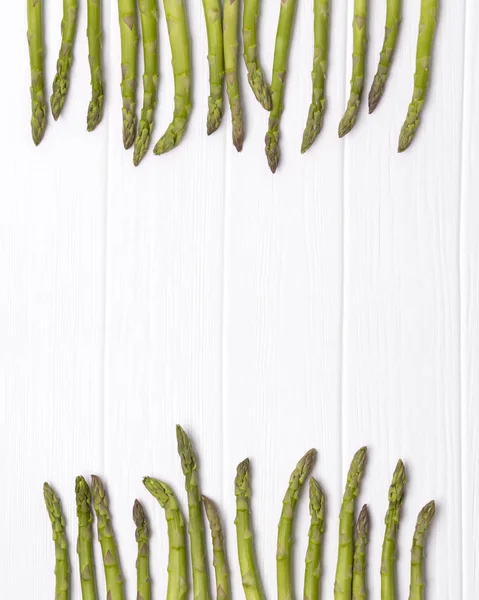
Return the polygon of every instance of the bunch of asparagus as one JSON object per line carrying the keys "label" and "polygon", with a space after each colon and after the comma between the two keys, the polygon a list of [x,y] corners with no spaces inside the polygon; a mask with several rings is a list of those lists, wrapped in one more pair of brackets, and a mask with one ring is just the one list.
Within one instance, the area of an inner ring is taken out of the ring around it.
{"label": "bunch of asparagus", "polygon": [[[283,500],[278,529],[277,548],[277,600],[290,600],[294,597],[292,563],[292,551],[295,511],[305,482],[309,480],[310,523],[304,575],[304,600],[317,600],[320,596],[322,551],[325,517],[325,497],[320,485],[311,474],[316,458],[316,451],[312,448],[298,462],[291,475]],[[232,596],[223,530],[219,511],[215,503],[200,492],[197,458],[191,440],[181,427],[177,425],[177,440],[187,495],[189,546],[194,599],[210,600],[210,585],[205,548],[203,507],[209,524],[214,560],[217,600],[227,600]],[[125,600],[124,579],[105,487],[99,476],[92,476],[90,487],[84,477],[79,476],[75,486],[78,524],[77,552],[83,600],[97,600],[97,588],[93,552],[93,512],[96,516],[98,539],[102,552],[107,600]],[[369,512],[365,504],[356,519],[356,504],[366,464],[367,449],[363,447],[356,452],[350,466],[340,512],[338,553],[334,594],[335,600],[365,600],[367,596],[366,576],[369,533]],[[185,524],[180,504],[173,490],[165,483],[153,477],[144,477],[143,484],[165,511],[169,545],[167,600],[181,600],[187,597],[189,589]],[[235,479],[237,552],[244,593],[247,600],[264,600],[265,594],[257,564],[251,510],[251,462],[247,459],[238,465]],[[386,515],[380,574],[382,600],[393,600],[397,597],[395,575],[396,549],[401,507],[403,503],[406,483],[405,465],[399,459],[389,489],[389,505]],[[70,591],[70,567],[68,545],[60,500],[49,485],[44,483],[44,498],[52,526],[55,545],[55,600],[68,600]],[[135,499],[133,510],[137,548],[137,600],[151,600],[151,574],[149,560],[150,530],[144,506]],[[425,539],[435,511],[435,502],[430,502],[419,513],[413,539],[411,562],[410,600],[424,599],[424,557]]]}
{"label": "bunch of asparagus", "polygon": [[[123,144],[126,149],[134,145],[133,163],[138,165],[148,150],[153,129],[159,78],[158,49],[158,0],[117,0],[121,41],[121,79]],[[225,79],[231,114],[233,143],[238,151],[242,151],[244,139],[244,124],[238,72],[240,0],[203,0],[207,35],[210,94],[208,99],[207,134],[211,134],[219,128],[223,114],[223,88]],[[259,0],[245,0],[242,18],[243,54],[250,86],[259,103],[269,112],[268,128],[265,139],[265,151],[271,171],[275,173],[280,159],[280,127],[290,46],[296,9],[296,0],[281,0],[270,87],[266,82],[258,57],[257,32]],[[174,79],[174,114],[170,125],[154,147],[154,153],[158,155],[170,151],[179,144],[185,133],[192,107],[190,42],[184,0],[163,0],[170,41]],[[325,92],[329,41],[329,0],[313,0],[314,26],[314,53],[312,75],[312,99],[303,135],[301,151],[306,152],[312,145],[322,129],[326,106]],[[418,127],[425,100],[429,78],[429,68],[436,25],[438,0],[421,0],[421,8],[413,95],[399,139],[398,149],[401,153],[410,145]],[[28,30],[31,69],[32,135],[35,144],[39,145],[45,133],[47,114],[44,86],[42,0],[27,0]],[[355,125],[362,100],[367,42],[368,0],[352,0],[354,4],[352,73],[349,100],[338,130],[339,137],[345,136]],[[87,0],[88,40],[92,95],[87,115],[87,129],[92,132],[102,120],[104,92],[102,65],[102,47],[101,0]],[[51,109],[55,121],[59,118],[67,98],[77,18],[77,0],[63,0],[63,17],[61,27],[61,44],[51,99]],[[384,92],[396,47],[401,16],[401,0],[387,0],[385,35],[377,71],[369,93],[369,113],[375,110]],[[143,81],[144,94],[139,123],[136,116],[138,32],[137,11],[140,15],[144,62]]]}

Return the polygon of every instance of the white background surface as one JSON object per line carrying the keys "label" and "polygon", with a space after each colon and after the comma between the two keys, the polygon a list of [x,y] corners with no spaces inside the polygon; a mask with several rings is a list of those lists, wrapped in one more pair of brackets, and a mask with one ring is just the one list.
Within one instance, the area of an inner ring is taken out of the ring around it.
{"label": "white background surface", "polygon": [[[433,497],[439,506],[428,549],[429,599],[473,598],[479,586],[478,540],[479,294],[479,210],[477,204],[479,144],[479,73],[474,36],[479,22],[479,7],[474,0],[442,2],[429,102],[414,146],[401,157],[394,152],[411,93],[420,0],[406,0],[397,55],[385,97],[372,117],[364,104],[355,130],[341,142],[335,135],[346,100],[350,70],[352,2],[332,1],[328,109],[322,136],[304,157],[298,152],[311,94],[312,34],[311,1],[299,2],[282,125],[282,164],[274,178],[268,171],[262,143],[268,117],[250,94],[242,68],[247,140],[241,156],[232,147],[228,111],[220,131],[208,139],[205,134],[207,99],[206,41],[201,3],[188,1],[194,56],[194,110],[186,138],[179,148],[160,159],[149,155],[137,170],[121,144],[119,37],[115,2],[105,2],[105,63],[107,95],[105,120],[94,134],[86,134],[85,119],[89,96],[85,3],[80,1],[80,19],[69,99],[59,123],[50,119],[44,143],[35,150],[30,138],[29,74],[24,3],[10,2],[0,43],[3,59],[1,95],[0,342],[0,544],[4,598],[53,598],[53,545],[42,496],[42,481],[49,480],[62,496],[67,514],[74,574],[74,598],[79,598],[75,553],[74,477],[98,472],[107,480],[130,598],[135,597],[135,545],[131,509],[135,496],[145,501],[152,521],[155,598],[164,597],[166,578],[166,529],[163,515],[141,485],[141,476],[150,473],[172,483],[184,501],[183,481],[176,452],[174,424],[182,423],[192,435],[200,457],[202,490],[221,504],[228,535],[236,596],[242,597],[235,552],[233,480],[237,463],[248,455],[253,460],[253,504],[259,559],[269,597],[275,594],[275,537],[282,496],[293,464],[311,445],[319,449],[316,473],[328,495],[323,598],[331,598],[336,556],[339,501],[349,460],[360,444],[370,446],[369,463],[360,499],[371,507],[370,598],[379,598],[380,552],[389,481],[398,456],[407,462],[409,484],[400,533],[399,572],[401,597],[406,598],[409,581],[409,549],[417,511]],[[161,9],[161,82],[155,141],[166,126],[172,113],[172,79],[164,13]],[[47,1],[45,10],[47,83],[49,94],[60,40],[61,2]],[[385,1],[372,0],[366,90],[372,81],[383,36]],[[279,2],[264,2],[260,27],[261,58],[270,74]],[[298,520],[296,554],[298,598],[301,589],[307,526],[307,500],[303,499]]]}

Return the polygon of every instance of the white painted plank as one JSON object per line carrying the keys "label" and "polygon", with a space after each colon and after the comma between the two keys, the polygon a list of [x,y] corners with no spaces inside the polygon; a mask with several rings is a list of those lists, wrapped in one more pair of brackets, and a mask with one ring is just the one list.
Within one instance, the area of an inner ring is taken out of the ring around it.
{"label": "white painted plank", "polygon": [[[268,596],[273,598],[276,587],[275,571],[276,529],[289,476],[297,461],[309,447],[316,447],[319,452],[315,473],[326,490],[328,520],[324,568],[324,595],[329,596],[335,578],[331,559],[335,551],[335,510],[339,497],[339,474],[337,467],[340,448],[340,374],[342,254],[342,146],[335,140],[340,108],[337,101],[344,91],[344,10],[340,3],[333,3],[330,64],[327,92],[328,106],[324,129],[314,146],[304,155],[300,154],[301,140],[311,97],[311,72],[313,53],[311,7],[309,3],[299,3],[286,87],[285,109],[281,127],[281,162],[275,177],[270,174],[264,152],[264,140],[268,115],[256,102],[245,81],[243,86],[247,117],[247,137],[243,154],[238,157],[229,142],[227,157],[226,256],[225,270],[224,355],[225,447],[224,499],[230,523],[234,514],[233,483],[236,465],[247,455],[253,460],[253,508],[256,526],[258,558]],[[279,2],[262,2],[260,41],[261,56],[270,79]],[[301,596],[308,523],[307,492],[300,504],[295,558],[297,592]],[[236,559],[234,528],[230,527],[230,553]],[[235,587],[241,595],[241,584],[235,568]]]}
{"label": "white painted plank", "polygon": [[[81,10],[70,94],[59,122],[55,123],[50,115],[46,136],[40,148],[34,147],[30,134],[30,76],[26,35],[26,3],[20,2],[8,7],[8,24],[0,40],[0,51],[5,58],[4,91],[0,99],[3,141],[0,150],[2,173],[0,236],[0,278],[2,285],[0,304],[0,454],[0,478],[2,482],[0,505],[2,572],[2,595],[6,597],[50,598],[54,596],[54,552],[50,526],[42,498],[43,480],[49,480],[62,497],[67,515],[72,561],[76,571],[74,544],[76,528],[74,486],[76,475],[103,468],[103,408],[102,404],[103,370],[105,205],[103,195],[106,181],[107,129],[105,124],[90,136],[86,131],[86,113],[90,94],[85,15]],[[45,13],[47,47],[46,60],[46,90],[49,98],[60,41],[61,3],[47,3]],[[79,598],[78,576],[74,576],[75,598]],[[25,565],[29,565],[30,574],[25,577]]]}
{"label": "white painted plank", "polygon": [[[371,118],[364,107],[355,130],[346,139],[344,214],[344,251],[343,474],[354,450],[362,444],[370,445],[370,459],[361,499],[369,503],[374,518],[370,551],[370,593],[378,598],[380,556],[389,481],[397,459],[401,456],[407,463],[409,482],[400,535],[399,570],[400,595],[406,596],[409,584],[409,552],[416,515],[423,504],[435,497],[439,511],[430,540],[428,556],[428,596],[439,599],[461,597],[460,395],[459,374],[459,228],[462,89],[461,54],[463,50],[464,2],[442,3],[428,101],[416,140],[405,155],[395,154],[399,132],[411,96],[419,7],[418,3],[404,3],[404,17],[399,49],[384,100]],[[374,22],[375,41],[368,62],[368,83],[372,80],[380,46],[379,26]],[[378,13],[383,2],[372,2],[371,9]]]}
{"label": "white painted plank", "polygon": [[[175,424],[181,423],[193,437],[200,459],[202,488],[214,498],[220,499],[222,480],[221,329],[222,319],[225,126],[209,139],[205,134],[208,91],[206,34],[202,4],[188,2],[194,72],[193,89],[194,107],[186,136],[178,148],[163,157],[148,155],[137,170],[132,166],[132,152],[125,152],[122,146],[118,16],[113,9],[110,23],[111,47],[109,58],[111,94],[107,250],[108,263],[105,386],[105,469],[114,509],[129,597],[134,597],[136,582],[134,569],[136,549],[131,511],[135,496],[144,500],[152,521],[153,531],[152,565],[156,595],[165,594],[167,579],[166,523],[163,512],[143,488],[142,477],[150,473],[172,484],[186,508],[184,482],[176,449]],[[170,52],[163,9],[160,5],[160,44],[161,54],[160,95],[155,142],[172,118],[173,94]]]}
{"label": "white painted plank", "polygon": [[463,598],[473,597],[479,587],[479,525],[477,505],[479,494],[478,446],[477,427],[479,412],[478,398],[479,388],[478,370],[479,358],[479,234],[479,212],[476,199],[479,181],[477,167],[479,155],[478,133],[479,129],[478,99],[479,95],[479,71],[476,54],[476,33],[479,20],[479,8],[476,2],[466,1],[466,31],[465,40],[463,140],[462,153],[463,168],[460,229],[461,237],[461,258],[460,263],[461,285],[461,382],[462,404],[462,518],[463,544],[462,548],[463,568]]}

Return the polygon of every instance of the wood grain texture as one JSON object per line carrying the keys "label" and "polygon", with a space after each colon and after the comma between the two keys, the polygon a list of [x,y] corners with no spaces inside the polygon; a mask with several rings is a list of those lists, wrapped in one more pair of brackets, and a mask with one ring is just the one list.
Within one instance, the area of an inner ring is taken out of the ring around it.
{"label": "wood grain texture", "polygon": [[[301,455],[313,445],[319,450],[315,473],[327,493],[323,598],[331,597],[334,578],[339,502],[350,457],[362,443],[371,451],[361,499],[369,504],[372,520],[369,561],[371,597],[379,597],[379,562],[389,481],[398,457],[405,459],[409,482],[399,545],[399,582],[401,598],[407,596],[411,539],[417,511],[432,497],[439,503],[427,558],[430,599],[472,598],[479,585],[478,449],[479,269],[477,187],[479,72],[474,50],[479,11],[474,1],[442,2],[428,104],[414,144],[405,155],[396,155],[397,138],[412,92],[419,2],[406,3],[398,50],[384,98],[372,117],[363,103],[356,128],[340,142],[336,130],[347,99],[351,66],[352,2],[332,2],[330,61],[324,131],[305,156],[299,150],[311,96],[312,36],[311,2],[298,3],[281,132],[282,161],[274,178],[269,172],[263,148],[268,116],[252,96],[240,61],[246,137],[241,155],[232,147],[229,108],[219,131],[206,137],[208,84],[206,35],[202,5],[187,1],[193,44],[193,113],[185,140],[176,150],[160,158],[149,154],[137,170],[122,145],[118,16],[115,3],[105,3],[105,64],[107,95],[104,122],[93,134],[86,134],[86,112],[90,95],[84,5],[81,10],[69,98],[59,123],[50,118],[44,143],[35,150],[29,134],[28,58],[24,6],[13,2],[9,26],[0,39],[8,90],[0,95],[2,121],[0,217],[0,481],[0,551],[5,569],[1,587],[5,597],[52,598],[54,555],[40,487],[47,478],[64,498],[75,570],[74,476],[94,472],[106,477],[130,599],[135,597],[135,543],[131,509],[136,496],[143,500],[152,523],[152,565],[156,597],[166,590],[166,530],[163,512],[142,487],[141,477],[150,473],[173,485],[186,508],[183,478],[176,450],[175,423],[181,423],[192,436],[200,457],[202,489],[222,506],[235,596],[243,595],[236,560],[233,483],[236,465],[248,455],[253,465],[253,505],[259,561],[269,598],[275,595],[276,528],[289,475]],[[160,92],[153,142],[169,123],[173,108],[173,82],[164,13],[160,5]],[[270,79],[279,1],[262,2],[259,39],[261,61]],[[48,2],[45,9],[47,93],[49,97],[60,36],[61,4]],[[385,2],[372,0],[365,100],[382,44]],[[298,507],[295,556],[297,597],[301,597],[308,518],[306,493]],[[79,580],[74,571],[72,600],[80,600]]]}
{"label": "wood grain texture", "polygon": [[477,501],[479,496],[478,438],[476,425],[479,417],[479,380],[477,367],[479,359],[479,209],[476,200],[479,181],[477,166],[479,154],[479,141],[476,133],[479,129],[479,116],[477,108],[477,99],[479,95],[479,68],[476,55],[476,26],[479,21],[479,5],[468,0],[466,4],[465,63],[462,161],[462,181],[460,233],[461,315],[461,374],[462,418],[461,446],[462,462],[462,515],[463,537],[462,554],[463,598],[474,596],[479,585],[479,525]]}

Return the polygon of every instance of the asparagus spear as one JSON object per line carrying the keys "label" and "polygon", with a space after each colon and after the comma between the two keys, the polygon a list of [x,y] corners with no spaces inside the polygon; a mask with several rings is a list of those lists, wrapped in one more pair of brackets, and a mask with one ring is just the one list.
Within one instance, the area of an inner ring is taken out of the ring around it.
{"label": "asparagus spear", "polygon": [[172,61],[174,76],[175,102],[173,119],[166,132],[156,145],[153,151],[157,156],[171,150],[179,144],[185,133],[189,116],[191,112],[191,69],[190,44],[185,9],[183,0],[163,0],[167,23],[172,56]]}
{"label": "asparagus spear", "polygon": [[101,6],[101,0],[87,0],[87,21],[88,19],[87,32],[92,94],[88,109],[87,120],[87,130],[91,132],[95,129],[102,119],[103,113],[104,89],[103,85],[102,62],[102,29]]}
{"label": "asparagus spear", "polygon": [[83,600],[97,600],[95,568],[92,545],[93,533],[92,529],[93,517],[91,505],[91,491],[84,477],[80,476],[76,478],[75,490],[77,511],[78,525],[77,552],[79,559],[79,565],[82,596]]}
{"label": "asparagus spear", "polygon": [[396,600],[395,564],[396,560],[396,545],[399,526],[400,512],[403,503],[406,480],[406,474],[403,462],[399,460],[395,469],[389,491],[389,505],[385,520],[385,534],[382,548],[381,569],[381,600]]}
{"label": "asparagus spear", "polygon": [[238,48],[239,0],[225,0],[224,5],[224,52],[226,79],[226,85],[229,101],[232,119],[232,133],[233,143],[238,152],[242,150],[244,138],[243,117],[243,113],[239,88],[238,73],[238,60],[237,60]]}
{"label": "asparagus spear", "polygon": [[31,127],[32,137],[35,145],[40,144],[44,135],[46,126],[47,110],[45,101],[44,78],[44,58],[43,35],[42,4],[42,0],[27,0],[27,12],[28,28],[27,35],[29,47],[29,51],[31,74],[31,85],[30,89],[31,97]]}
{"label": "asparagus spear", "polygon": [[125,149],[129,149],[133,144],[135,138],[137,122],[136,113],[136,98],[137,54],[138,38],[137,25],[136,0],[118,0],[118,4],[121,44],[121,61],[122,73],[121,90],[123,102],[122,110],[123,120],[123,142]]}
{"label": "asparagus spear", "polygon": [[367,600],[366,581],[367,555],[367,548],[369,533],[369,517],[367,505],[364,505],[359,515],[356,525],[356,533],[354,547],[353,574],[352,589],[352,600]]}
{"label": "asparagus spear", "polygon": [[350,91],[350,95],[345,113],[339,125],[338,134],[340,138],[349,133],[356,123],[358,113],[362,97],[364,82],[364,74],[367,40],[367,0],[354,0],[353,39],[353,49],[352,74]]}
{"label": "asparagus spear", "polygon": [[224,68],[223,41],[221,6],[220,0],[203,0],[203,6],[205,18],[208,43],[208,55],[209,73],[210,93],[208,101],[207,134],[209,135],[216,131],[220,125],[223,114],[223,90]]}
{"label": "asparagus spear", "polygon": [[396,46],[399,29],[401,21],[401,0],[387,0],[386,20],[384,41],[379,60],[378,68],[369,93],[369,113],[373,112],[377,106],[384,92],[393,58]]}
{"label": "asparagus spear", "polygon": [[45,483],[43,488],[44,498],[48,514],[52,525],[53,539],[55,546],[55,600],[68,600],[69,596],[69,587],[70,569],[68,551],[68,542],[65,531],[65,523],[60,500],[48,483]]}
{"label": "asparagus spear", "polygon": [[338,559],[336,571],[336,576],[334,588],[334,596],[335,600],[351,600],[352,588],[353,555],[354,547],[354,517],[356,501],[365,467],[367,448],[363,447],[357,451],[353,458],[349,469],[345,491],[343,497],[340,515]]}
{"label": "asparagus spear", "polygon": [[304,592],[303,596],[304,600],[318,600],[320,596],[321,564],[322,543],[324,531],[325,506],[325,498],[319,483],[311,476],[309,486],[310,508],[311,519],[309,533],[309,540],[306,557],[306,564],[304,582]]}
{"label": "asparagus spear", "polygon": [[173,491],[164,483],[150,477],[144,477],[143,482],[148,491],[153,495],[165,511],[168,529],[169,545],[168,574],[168,584],[166,600],[184,600],[188,594],[188,585],[186,559],[185,527],[179,504]]}
{"label": "asparagus spear", "polygon": [[280,5],[280,13],[276,36],[271,87],[272,106],[269,118],[268,129],[265,138],[265,149],[270,169],[274,173],[277,168],[280,156],[279,141],[279,131],[280,121],[283,110],[284,89],[287,72],[287,63],[296,7],[296,0],[281,0]]}
{"label": "asparagus spear", "polygon": [[235,522],[237,533],[237,542],[239,563],[243,587],[246,600],[264,600],[263,588],[256,562],[253,529],[251,518],[250,501],[251,492],[250,483],[250,459],[246,459],[238,465],[235,483],[236,507],[236,517]]}
{"label": "asparagus spear", "polygon": [[303,484],[309,475],[316,459],[316,450],[311,449],[303,456],[290,476],[289,484],[283,500],[283,505],[280,519],[278,529],[277,552],[276,556],[277,566],[277,591],[278,600],[289,600],[293,598],[294,594],[293,590],[292,567],[292,556],[291,552],[293,543],[293,525],[296,507]]}
{"label": "asparagus spear", "polygon": [[425,546],[426,536],[435,512],[435,503],[432,501],[423,507],[418,516],[415,531],[413,538],[413,543],[411,553],[411,576],[409,600],[423,600],[425,584],[424,579],[424,566],[425,554],[424,550]]}
{"label": "asparagus spear", "polygon": [[63,0],[63,17],[61,25],[62,42],[57,63],[57,71],[53,83],[53,92],[50,100],[53,117],[56,121],[61,113],[65,102],[69,86],[69,78],[71,66],[73,58],[73,45],[76,27],[77,13],[77,4],[76,0]]}
{"label": "asparagus spear", "polygon": [[181,426],[177,425],[176,429],[178,450],[181,460],[182,469],[185,476],[185,487],[187,492],[189,516],[189,524],[188,528],[190,539],[193,582],[194,596],[195,600],[202,600],[210,598],[209,587],[209,579],[206,561],[205,546],[205,537],[203,523],[203,518],[201,504],[201,497],[199,488],[197,459],[193,449],[191,441]]}
{"label": "asparagus spear", "polygon": [[138,546],[138,551],[136,564],[137,576],[137,600],[151,600],[151,584],[149,564],[149,528],[148,523],[144,509],[139,501],[135,500],[133,511],[133,519],[136,526],[136,530],[135,535]]}
{"label": "asparagus spear", "polygon": [[208,520],[210,526],[213,546],[214,564],[216,580],[217,600],[229,600],[231,597],[230,583],[226,555],[223,532],[219,514],[216,504],[208,498],[204,496],[202,498]]}
{"label": "asparagus spear", "polygon": [[243,33],[243,53],[244,59],[248,73],[248,81],[255,96],[259,103],[267,110],[271,110],[272,103],[271,98],[271,94],[259,62],[257,43],[257,24],[259,9],[259,0],[244,0],[243,19],[242,29]]}
{"label": "asparagus spear", "polygon": [[101,547],[106,583],[106,596],[108,600],[125,600],[124,585],[124,578],[121,569],[118,550],[112,524],[112,520],[109,508],[108,500],[103,482],[98,476],[92,475],[92,499],[97,519],[98,539]]}
{"label": "asparagus spear", "polygon": [[327,70],[329,23],[329,0],[314,0],[313,4],[314,14],[314,55],[312,75],[313,93],[307,121],[303,136],[301,151],[303,153],[309,149],[316,139],[322,128],[326,104],[325,93],[325,87]]}
{"label": "asparagus spear", "polygon": [[139,0],[139,5],[141,22],[144,62],[144,70],[143,79],[144,93],[143,106],[139,123],[137,135],[135,142],[133,162],[136,167],[147,152],[153,127],[154,113],[156,105],[159,75],[158,72],[159,67],[158,62],[158,11],[157,0]]}
{"label": "asparagus spear", "polygon": [[402,127],[399,140],[398,151],[403,152],[408,148],[412,141],[419,125],[421,114],[423,109],[427,91],[433,42],[436,28],[438,5],[438,0],[421,0],[420,20],[416,56],[416,70],[414,80],[414,87],[413,96],[408,111],[406,119]]}

